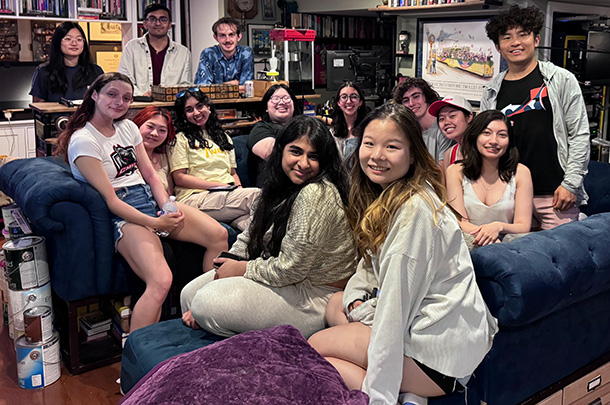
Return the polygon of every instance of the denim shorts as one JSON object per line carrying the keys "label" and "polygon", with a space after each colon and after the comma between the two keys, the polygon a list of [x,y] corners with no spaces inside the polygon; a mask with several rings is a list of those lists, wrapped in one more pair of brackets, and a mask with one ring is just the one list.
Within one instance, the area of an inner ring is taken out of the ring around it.
{"label": "denim shorts", "polygon": [[[153,197],[150,187],[146,184],[132,185],[134,186],[125,187],[115,190],[117,197],[124,202],[135,208],[139,211],[152,217],[157,217],[157,213],[159,209]],[[113,236],[115,251],[118,242],[123,235],[122,228],[127,222],[122,218],[111,213],[111,221],[113,225]]]}

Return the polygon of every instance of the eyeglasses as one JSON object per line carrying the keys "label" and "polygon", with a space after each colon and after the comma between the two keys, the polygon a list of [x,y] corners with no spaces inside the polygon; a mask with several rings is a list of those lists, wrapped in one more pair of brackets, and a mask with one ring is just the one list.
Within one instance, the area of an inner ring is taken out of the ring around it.
{"label": "eyeglasses", "polygon": [[82,43],[84,42],[84,38],[82,37],[74,37],[66,36],[62,38],[62,41],[66,43],[72,43],[70,42],[75,41],[78,43]]}
{"label": "eyeglasses", "polygon": [[273,96],[268,100],[270,101],[274,104],[278,104],[281,102],[288,103],[292,101],[291,97],[290,95],[286,95],[281,97],[279,96]]}
{"label": "eyeglasses", "polygon": [[199,87],[192,87],[185,90],[183,90],[176,94],[176,97],[177,99],[183,97],[188,91],[188,93],[199,92],[201,91]]}
{"label": "eyeglasses", "polygon": [[348,96],[347,94],[343,94],[339,97],[339,101],[342,103],[345,103],[349,100],[355,103],[359,102],[361,98],[360,97],[358,94],[352,94]]}
{"label": "eyeglasses", "polygon": [[153,16],[148,16],[145,20],[152,24],[157,23],[166,24],[170,21],[168,17],[163,17],[157,18]]}

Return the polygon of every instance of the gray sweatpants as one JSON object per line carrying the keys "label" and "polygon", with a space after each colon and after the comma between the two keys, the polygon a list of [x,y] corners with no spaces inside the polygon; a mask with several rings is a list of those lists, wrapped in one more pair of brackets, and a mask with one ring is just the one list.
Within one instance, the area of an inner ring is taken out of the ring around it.
{"label": "gray sweatpants", "polygon": [[297,328],[306,338],[325,327],[324,318],[325,309],[330,296],[340,290],[326,285],[312,286],[308,280],[283,287],[273,287],[242,277],[233,277],[214,280],[216,271],[212,270],[195,279],[185,286],[181,293],[181,307],[183,313],[190,309],[195,320],[203,329],[220,336],[229,336],[251,330],[258,330],[284,324],[289,324]]}

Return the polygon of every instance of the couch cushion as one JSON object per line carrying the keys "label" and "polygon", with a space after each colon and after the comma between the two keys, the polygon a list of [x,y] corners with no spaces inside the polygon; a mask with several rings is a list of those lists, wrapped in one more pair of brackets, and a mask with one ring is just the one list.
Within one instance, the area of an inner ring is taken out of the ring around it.
{"label": "couch cushion", "polygon": [[573,303],[595,295],[610,288],[610,213],[603,213],[589,217],[582,221],[566,224],[551,230],[534,233],[512,242],[495,244],[476,249],[472,253],[478,285],[491,312],[498,320],[501,326],[514,326],[525,325]]}
{"label": "couch cushion", "polygon": [[368,396],[360,391],[349,391],[338,372],[310,346],[297,329],[287,324],[265,330],[246,332],[197,350],[174,357],[157,366],[132,389],[119,403],[124,405],[139,404],[294,404],[337,404],[368,405]]}
{"label": "couch cushion", "polygon": [[223,338],[201,330],[195,330],[183,324],[182,319],[175,319],[161,322],[137,330],[130,334],[124,347],[121,364],[121,387],[126,394],[141,379],[158,364],[169,358],[201,348],[223,339]]}

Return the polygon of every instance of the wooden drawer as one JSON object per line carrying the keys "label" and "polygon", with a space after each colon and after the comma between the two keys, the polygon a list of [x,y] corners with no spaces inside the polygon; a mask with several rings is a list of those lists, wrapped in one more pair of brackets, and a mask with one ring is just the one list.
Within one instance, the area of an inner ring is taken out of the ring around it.
{"label": "wooden drawer", "polygon": [[610,363],[606,363],[606,364],[581,378],[563,389],[563,405],[580,404],[588,404],[588,402],[580,402],[586,397],[588,398],[592,393],[595,400],[595,393],[592,391],[601,391],[603,387],[604,391],[610,387]]}
{"label": "wooden drawer", "polygon": [[584,397],[580,399],[573,403],[573,405],[606,405],[610,404],[610,384],[606,384],[601,387],[591,392]]}
{"label": "wooden drawer", "polygon": [[563,403],[563,391],[561,390],[556,392],[552,395],[548,397],[536,404],[537,405],[562,405]]}

